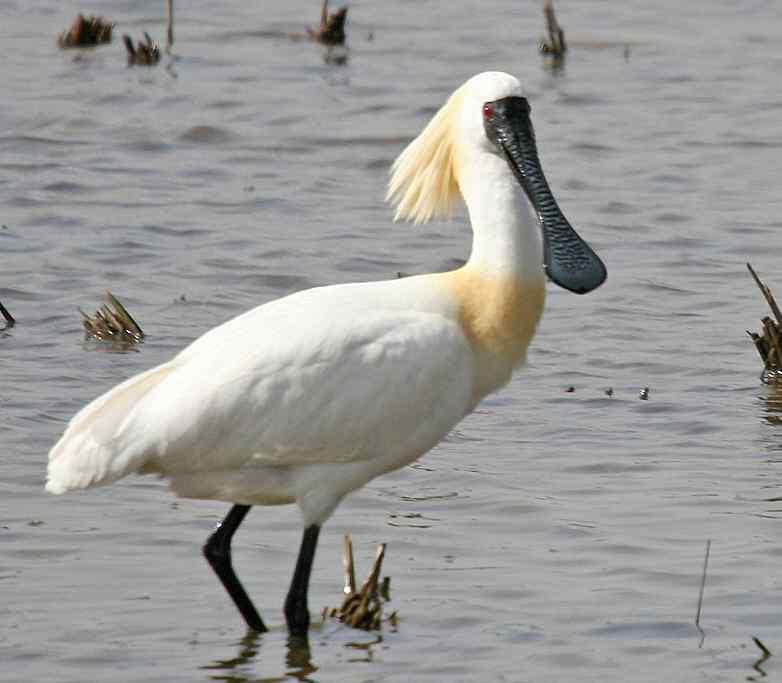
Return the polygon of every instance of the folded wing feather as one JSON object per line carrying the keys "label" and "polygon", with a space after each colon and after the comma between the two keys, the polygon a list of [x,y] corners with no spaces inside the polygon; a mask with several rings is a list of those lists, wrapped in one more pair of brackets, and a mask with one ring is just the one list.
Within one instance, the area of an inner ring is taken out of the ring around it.
{"label": "folded wing feather", "polygon": [[350,461],[380,457],[392,462],[410,460],[432,445],[471,408],[469,349],[456,323],[437,314],[404,310],[324,306],[323,295],[300,299],[296,307],[280,305],[285,299],[255,309],[209,332],[169,362],[122,383],[78,412],[50,454],[47,489],[53,493],[109,483],[136,471],[173,475],[178,473]]}

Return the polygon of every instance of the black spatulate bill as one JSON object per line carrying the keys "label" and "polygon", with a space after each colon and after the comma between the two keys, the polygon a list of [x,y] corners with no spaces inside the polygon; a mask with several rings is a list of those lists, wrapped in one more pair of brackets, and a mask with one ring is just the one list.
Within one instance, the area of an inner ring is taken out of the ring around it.
{"label": "black spatulate bill", "polygon": [[530,107],[526,98],[514,96],[486,103],[484,107],[484,125],[487,135],[500,149],[505,156],[512,171],[538,214],[543,233],[544,253],[544,267],[550,279],[560,286],[575,293],[584,294],[598,287],[605,281],[607,274],[604,263],[571,226],[560,210],[548,185],[537,154],[534,132],[530,118]]}

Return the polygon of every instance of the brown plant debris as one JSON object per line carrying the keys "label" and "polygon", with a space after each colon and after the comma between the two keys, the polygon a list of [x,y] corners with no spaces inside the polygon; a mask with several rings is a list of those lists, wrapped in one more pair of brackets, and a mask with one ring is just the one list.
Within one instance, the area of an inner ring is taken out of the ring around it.
{"label": "brown plant debris", "polygon": [[158,44],[153,42],[149,34],[144,32],[145,42],[139,40],[135,47],[132,40],[127,34],[123,35],[123,39],[128,55],[128,65],[142,65],[151,66],[157,64],[160,58],[160,50]]}
{"label": "brown plant debris", "polygon": [[553,5],[553,0],[545,0],[543,10],[548,32],[548,39],[542,38],[539,43],[539,49],[541,53],[562,57],[567,50],[567,45],[565,39],[564,31],[559,24],[556,17]]}
{"label": "brown plant debris", "polygon": [[775,319],[768,316],[763,317],[761,321],[762,329],[761,333],[746,331],[753,341],[764,364],[764,368],[761,378],[766,382],[777,382],[782,381],[782,314],[769,287],[762,282],[757,274],[748,262],[747,267],[766,300]]}
{"label": "brown plant debris", "polygon": [[60,34],[58,38],[58,45],[62,48],[84,47],[97,45],[111,42],[114,24],[98,16],[85,17],[81,12],[74,20],[68,30]]}
{"label": "brown plant debris", "polygon": [[[345,583],[344,592],[346,596],[340,608],[324,608],[322,615],[324,621],[328,618],[336,618],[341,622],[362,630],[380,630],[383,619],[383,603],[389,601],[390,578],[386,577],[380,580],[380,570],[385,555],[386,543],[379,544],[373,565],[369,575],[362,585],[360,590],[356,590],[356,582],[351,536],[346,535],[343,557],[343,565],[345,573]],[[397,612],[393,611],[386,619],[393,627],[398,624]]]}
{"label": "brown plant debris", "polygon": [[329,14],[328,9],[328,0],[324,0],[321,10],[321,18],[319,27],[316,29],[309,27],[306,28],[307,36],[312,40],[327,45],[344,45],[346,38],[345,29],[345,25],[348,9],[347,7],[342,7],[333,13]]}
{"label": "brown plant debris", "polygon": [[2,329],[7,329],[13,327],[16,321],[9,311],[5,308],[1,301],[0,303],[0,315],[5,319],[6,323],[5,327]]}
{"label": "brown plant debris", "polygon": [[87,338],[130,344],[140,343],[144,339],[145,334],[125,308],[111,292],[106,292],[108,303],[99,308],[93,316],[89,316],[80,309],[83,324]]}

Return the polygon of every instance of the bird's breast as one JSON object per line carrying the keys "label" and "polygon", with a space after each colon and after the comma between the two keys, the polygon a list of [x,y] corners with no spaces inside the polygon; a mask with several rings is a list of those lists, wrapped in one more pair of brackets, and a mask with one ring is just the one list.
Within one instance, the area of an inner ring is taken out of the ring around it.
{"label": "bird's breast", "polygon": [[465,336],[478,357],[484,359],[487,372],[502,372],[505,367],[508,374],[525,360],[527,348],[534,334],[542,313],[545,299],[545,279],[539,278],[525,281],[514,274],[486,274],[468,266],[444,275],[445,284],[456,303],[459,323]]}

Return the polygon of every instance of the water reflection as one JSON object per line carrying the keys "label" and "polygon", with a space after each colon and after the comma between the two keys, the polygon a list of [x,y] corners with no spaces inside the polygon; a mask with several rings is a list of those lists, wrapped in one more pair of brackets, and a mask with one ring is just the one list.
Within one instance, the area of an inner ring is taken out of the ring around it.
{"label": "water reflection", "polygon": [[347,64],[349,55],[349,49],[343,45],[327,45],[323,52],[323,59],[326,64],[331,65],[343,66]]}
{"label": "water reflection", "polygon": [[[260,634],[250,631],[237,643],[238,647],[237,655],[224,659],[217,659],[199,668],[209,672],[209,680],[230,683],[276,683],[284,681],[296,680],[305,683],[317,683],[318,679],[311,677],[319,671],[319,666],[313,662],[310,644],[307,637],[287,637],[284,644],[285,650],[284,662],[280,663],[281,672],[277,675],[275,670],[278,665],[275,661],[268,661],[270,657],[277,657],[282,640],[276,638],[274,633]],[[348,663],[370,663],[374,661],[377,648],[384,641],[381,633],[363,634],[372,635],[371,639],[365,641],[352,639],[354,635],[360,633],[352,629],[346,629],[341,625],[335,630],[328,633],[318,630],[319,637],[328,639],[329,634],[335,636],[332,644],[349,649],[351,653],[344,661]],[[266,673],[259,673],[262,667]],[[274,672],[269,675],[269,667]]]}
{"label": "water reflection", "polygon": [[348,659],[348,662],[372,662],[374,655],[374,647],[384,641],[381,635],[377,633],[375,639],[367,642],[350,642],[346,643],[345,647],[353,648],[362,652],[362,656],[356,656]]}
{"label": "water reflection", "polygon": [[239,643],[238,655],[229,659],[217,660],[200,668],[207,670],[214,670],[224,673],[216,673],[210,676],[210,680],[221,681],[228,683],[274,683],[292,679],[308,683],[317,683],[310,676],[318,670],[317,666],[312,663],[309,641],[306,636],[292,636],[287,639],[285,665],[286,671],[280,676],[257,678],[249,672],[243,672],[242,669],[252,664],[258,656],[263,642],[263,635],[250,630]]}
{"label": "water reflection", "polygon": [[[763,408],[762,419],[768,424],[775,427],[782,425],[782,384],[778,381],[764,385],[764,392],[759,398]],[[782,514],[782,496],[778,495],[779,486],[777,472],[771,471],[762,485],[761,489],[764,496],[761,501],[768,504],[764,510],[756,514],[760,517],[770,519],[779,519]],[[766,453],[765,464],[773,466],[782,464],[782,444],[779,439],[779,430],[768,431],[763,440]],[[772,492],[777,494],[768,496]]]}
{"label": "water reflection", "polygon": [[565,61],[564,54],[548,53],[543,53],[543,58],[542,62],[544,70],[554,75],[560,75],[564,73]]}
{"label": "water reflection", "polygon": [[782,383],[777,382],[766,385],[766,393],[761,398],[765,405],[765,419],[769,424],[776,425],[782,424]]}

